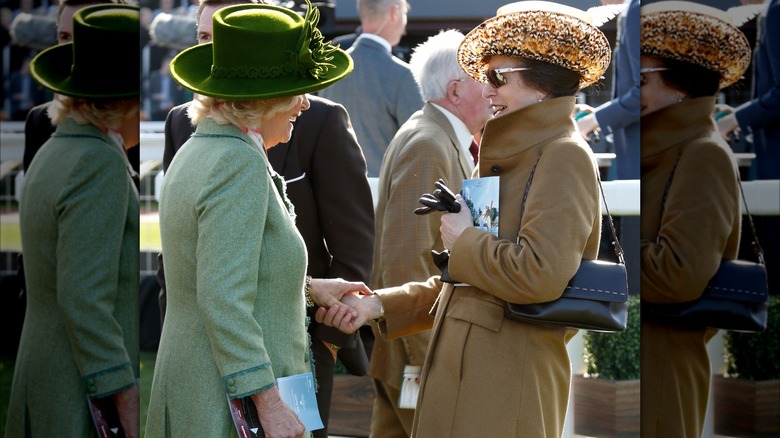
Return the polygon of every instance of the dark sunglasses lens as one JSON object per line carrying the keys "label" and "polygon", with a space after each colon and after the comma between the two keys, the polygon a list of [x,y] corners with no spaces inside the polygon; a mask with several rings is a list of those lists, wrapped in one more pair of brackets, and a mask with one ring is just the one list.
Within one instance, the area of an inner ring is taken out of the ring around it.
{"label": "dark sunglasses lens", "polygon": [[506,81],[504,77],[493,69],[489,69],[487,76],[488,81],[494,88],[498,88],[501,86],[506,84]]}

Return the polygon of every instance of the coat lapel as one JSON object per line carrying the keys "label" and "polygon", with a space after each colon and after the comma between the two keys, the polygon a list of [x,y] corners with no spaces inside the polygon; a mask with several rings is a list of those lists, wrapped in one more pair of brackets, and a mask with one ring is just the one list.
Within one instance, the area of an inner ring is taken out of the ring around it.
{"label": "coat lapel", "polygon": [[466,155],[460,146],[455,131],[447,117],[439,110],[428,102],[426,102],[422,112],[429,118],[443,128],[449,139],[451,147],[452,147],[457,155],[461,169],[467,179],[471,174],[471,167],[469,163],[470,157]]}

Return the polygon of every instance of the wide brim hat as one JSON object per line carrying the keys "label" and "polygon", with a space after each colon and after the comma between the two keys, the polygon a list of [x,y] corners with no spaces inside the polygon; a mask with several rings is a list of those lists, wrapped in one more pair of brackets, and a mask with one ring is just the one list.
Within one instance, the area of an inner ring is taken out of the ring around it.
{"label": "wide brim hat", "polygon": [[730,85],[739,80],[750,64],[751,54],[750,44],[745,36],[732,22],[731,16],[722,10],[696,3],[681,1],[664,1],[641,7],[641,54],[691,63],[720,74],[720,89]]}
{"label": "wide brim hat", "polygon": [[140,84],[139,8],[131,5],[101,4],[82,8],[73,15],[72,42],[53,46],[41,52],[31,61],[30,70],[32,77],[44,87],[56,93],[72,97],[92,99],[113,99],[140,96]]}
{"label": "wide brim hat", "polygon": [[487,20],[476,27],[466,35],[458,50],[458,61],[461,68],[472,78],[481,82],[487,82],[486,75],[489,56],[500,55],[532,59],[549,63],[580,73],[582,77],[579,87],[583,88],[598,81],[609,66],[611,55],[611,49],[607,39],[588,14],[581,10],[557,3],[544,1],[523,1],[504,6],[499,9],[496,16]]}
{"label": "wide brim hat", "polygon": [[179,53],[171,62],[171,75],[183,86],[202,95],[231,100],[262,99],[298,95],[323,89],[346,77],[353,69],[352,59],[343,50],[326,42],[316,27],[320,12],[309,4],[305,18],[287,8],[269,5],[243,4],[225,7],[214,13],[212,42],[192,47]]}

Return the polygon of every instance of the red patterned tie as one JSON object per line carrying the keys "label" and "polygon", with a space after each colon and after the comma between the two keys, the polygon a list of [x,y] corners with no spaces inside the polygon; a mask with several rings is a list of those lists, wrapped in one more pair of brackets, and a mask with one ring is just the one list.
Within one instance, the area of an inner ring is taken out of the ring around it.
{"label": "red patterned tie", "polygon": [[473,159],[474,164],[477,165],[478,161],[478,158],[479,146],[474,139],[473,139],[470,147],[469,150]]}

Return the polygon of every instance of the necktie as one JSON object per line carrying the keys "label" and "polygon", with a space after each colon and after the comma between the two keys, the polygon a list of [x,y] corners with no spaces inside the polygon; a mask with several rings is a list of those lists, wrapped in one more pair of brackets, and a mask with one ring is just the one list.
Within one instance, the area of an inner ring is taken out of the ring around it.
{"label": "necktie", "polygon": [[470,152],[473,159],[474,164],[477,165],[478,161],[478,159],[479,145],[475,142],[477,141],[472,140],[471,147],[470,145],[469,152]]}

